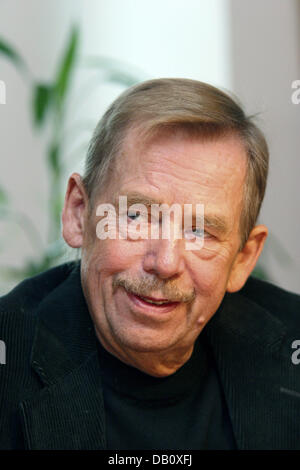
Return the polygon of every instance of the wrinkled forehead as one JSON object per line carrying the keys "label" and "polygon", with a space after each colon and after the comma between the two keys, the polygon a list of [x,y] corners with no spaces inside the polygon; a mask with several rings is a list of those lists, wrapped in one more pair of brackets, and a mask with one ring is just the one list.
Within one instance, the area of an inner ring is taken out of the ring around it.
{"label": "wrinkled forehead", "polygon": [[241,139],[234,134],[212,135],[206,136],[191,134],[181,129],[162,131],[145,139],[138,129],[134,129],[127,134],[114,165],[113,175],[115,176],[114,182],[119,188],[121,183],[137,182],[144,178],[153,186],[158,182],[160,186],[172,184],[174,193],[185,188],[185,192],[191,193],[201,187],[210,186],[227,190],[231,187],[236,193],[243,188],[247,169],[247,155]]}

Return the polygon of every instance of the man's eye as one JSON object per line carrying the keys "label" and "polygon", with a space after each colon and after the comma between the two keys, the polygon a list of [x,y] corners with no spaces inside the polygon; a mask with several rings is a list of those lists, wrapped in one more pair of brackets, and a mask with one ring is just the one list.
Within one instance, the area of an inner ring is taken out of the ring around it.
{"label": "man's eye", "polygon": [[191,239],[196,237],[197,238],[209,238],[212,236],[208,232],[202,229],[196,228],[192,228],[186,231],[186,238],[190,238]]}
{"label": "man's eye", "polygon": [[140,212],[139,211],[133,212],[129,212],[128,210],[127,215],[127,216],[130,220],[135,221],[137,220],[142,223],[142,222],[147,223],[148,221],[148,213]]}
{"label": "man's eye", "polygon": [[140,213],[129,213],[128,211],[127,215],[129,219],[134,220],[138,219],[139,216],[140,218]]}
{"label": "man's eye", "polygon": [[191,231],[194,236],[199,237],[203,237],[206,232],[205,233],[203,229],[195,228],[193,228]]}

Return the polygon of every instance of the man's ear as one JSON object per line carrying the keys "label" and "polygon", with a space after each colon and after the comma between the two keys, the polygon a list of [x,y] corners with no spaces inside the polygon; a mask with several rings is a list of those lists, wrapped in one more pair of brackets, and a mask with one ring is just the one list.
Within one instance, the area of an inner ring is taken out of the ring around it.
{"label": "man's ear", "polygon": [[62,223],[63,229],[62,234],[64,239],[69,246],[73,248],[80,248],[83,242],[84,226],[88,209],[88,199],[82,181],[81,177],[78,173],[74,173],[69,177],[62,215]]}
{"label": "man's ear", "polygon": [[246,243],[241,251],[237,254],[231,270],[226,291],[232,293],[241,289],[252,272],[261,253],[268,234],[268,230],[266,226],[262,225],[258,225],[253,228]]}

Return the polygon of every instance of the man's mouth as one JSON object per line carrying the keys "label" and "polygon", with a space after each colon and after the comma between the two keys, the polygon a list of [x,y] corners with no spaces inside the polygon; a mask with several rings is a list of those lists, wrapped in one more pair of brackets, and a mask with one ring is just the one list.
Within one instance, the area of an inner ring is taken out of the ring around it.
{"label": "man's mouth", "polygon": [[156,305],[160,306],[161,305],[174,304],[179,302],[174,302],[167,299],[158,299],[151,297],[149,297],[141,296],[133,293],[131,294],[138,298],[147,303]]}
{"label": "man's mouth", "polygon": [[157,298],[145,296],[141,296],[132,292],[128,291],[127,292],[127,293],[129,297],[135,304],[136,305],[141,307],[143,306],[154,309],[158,311],[168,311],[176,307],[181,302],[175,301],[173,301],[169,299],[161,298]]}

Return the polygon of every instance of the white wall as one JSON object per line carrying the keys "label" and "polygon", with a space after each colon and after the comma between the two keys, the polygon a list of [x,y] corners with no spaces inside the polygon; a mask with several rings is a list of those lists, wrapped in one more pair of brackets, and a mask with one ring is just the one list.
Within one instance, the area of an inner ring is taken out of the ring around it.
{"label": "white wall", "polygon": [[231,0],[231,14],[232,88],[246,106],[250,114],[260,112],[260,122],[266,133],[270,148],[270,172],[266,196],[261,214],[260,220],[270,228],[271,237],[267,243],[264,255],[264,263],[275,283],[300,294],[300,188],[299,184],[300,166],[299,150],[300,146],[300,105],[293,104],[291,100],[292,90],[291,85],[293,81],[300,78],[300,0],[253,0],[249,1]]}
{"label": "white wall", "polygon": [[86,2],[82,3],[81,20],[84,36],[84,51],[94,54],[102,54],[125,60],[141,68],[149,75],[153,77],[170,76],[182,76],[209,81],[225,86],[230,86],[230,70],[228,34],[228,2],[223,0],[189,0],[185,2],[181,0],[154,0],[150,2],[143,0],[89,0],[88,7]]}

